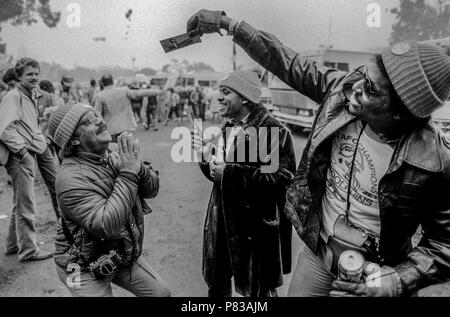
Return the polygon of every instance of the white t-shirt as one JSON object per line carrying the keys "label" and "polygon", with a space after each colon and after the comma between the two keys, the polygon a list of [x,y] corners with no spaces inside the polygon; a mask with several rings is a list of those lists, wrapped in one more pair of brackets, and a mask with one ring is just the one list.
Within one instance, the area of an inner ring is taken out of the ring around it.
{"label": "white t-shirt", "polygon": [[[380,233],[380,222],[378,192],[378,187],[380,180],[387,171],[393,152],[391,145],[378,142],[366,134],[367,126],[361,136],[357,149],[354,165],[351,185],[349,219],[352,224],[364,229],[378,237]],[[363,126],[361,121],[356,121],[337,132],[332,141],[331,164],[327,171],[326,192],[322,200],[323,214],[321,235],[326,242],[329,236],[333,234],[334,223],[339,215],[344,214],[347,207],[348,183],[351,165],[355,154],[355,148]]]}

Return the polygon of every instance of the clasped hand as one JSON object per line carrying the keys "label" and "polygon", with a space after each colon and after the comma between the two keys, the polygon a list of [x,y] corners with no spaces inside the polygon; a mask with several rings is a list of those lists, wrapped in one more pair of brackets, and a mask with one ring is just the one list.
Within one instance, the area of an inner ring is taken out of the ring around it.
{"label": "clasped hand", "polygon": [[140,171],[142,163],[141,159],[139,141],[135,140],[132,134],[127,132],[123,132],[123,133],[119,135],[117,140],[119,157],[120,162],[118,166],[119,171],[128,171],[133,173],[137,175]]}

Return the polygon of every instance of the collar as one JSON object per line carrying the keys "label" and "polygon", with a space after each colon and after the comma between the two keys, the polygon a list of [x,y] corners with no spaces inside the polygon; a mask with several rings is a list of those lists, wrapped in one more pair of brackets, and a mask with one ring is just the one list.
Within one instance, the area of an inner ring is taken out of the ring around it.
{"label": "collar", "polygon": [[44,95],[37,90],[39,89],[33,89],[31,92],[24,87],[20,82],[17,86],[17,89],[27,97],[31,100],[34,101],[42,97]]}
{"label": "collar", "polygon": [[229,119],[227,120],[229,125],[234,126],[244,126],[248,121],[248,119],[250,115],[250,113],[248,113],[244,118],[237,122],[236,123],[234,119]]}
{"label": "collar", "polygon": [[76,155],[80,159],[88,161],[94,164],[101,165],[103,165],[109,163],[109,157],[108,153],[103,154],[105,155],[100,155],[89,152],[78,151]]}
{"label": "collar", "polygon": [[444,167],[441,149],[442,147],[442,138],[436,127],[433,124],[429,123],[422,128],[414,130],[410,134],[403,137],[400,141],[398,147],[395,152],[392,162],[392,171],[400,167],[403,162],[405,162],[411,165],[430,172],[438,172],[442,171]]}
{"label": "collar", "polygon": [[35,99],[39,99],[39,98],[43,97],[43,93],[38,89],[34,89],[33,92],[33,96]]}
{"label": "collar", "polygon": [[[258,103],[251,111],[245,119],[245,123],[243,123],[243,126],[244,130],[248,127],[250,126],[255,127],[259,127],[269,116],[270,118],[270,114],[268,111],[263,105],[259,104]],[[221,130],[224,131],[227,127],[231,127],[235,124],[229,122],[231,121],[229,119],[222,128]]]}
{"label": "collar", "polygon": [[24,87],[20,82],[17,86],[17,89],[31,100],[33,100],[32,95],[33,92],[31,90],[31,92]]}

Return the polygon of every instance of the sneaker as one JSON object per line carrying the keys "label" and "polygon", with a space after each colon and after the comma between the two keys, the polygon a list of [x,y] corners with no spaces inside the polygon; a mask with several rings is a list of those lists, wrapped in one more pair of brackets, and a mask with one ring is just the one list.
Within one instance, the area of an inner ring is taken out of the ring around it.
{"label": "sneaker", "polygon": [[19,250],[18,248],[13,248],[15,249],[7,250],[6,249],[5,254],[6,256],[17,255],[17,254]]}
{"label": "sneaker", "polygon": [[40,250],[39,253],[29,258],[27,258],[19,261],[21,262],[25,262],[38,261],[48,259],[53,257],[53,253],[49,251],[46,251]]}

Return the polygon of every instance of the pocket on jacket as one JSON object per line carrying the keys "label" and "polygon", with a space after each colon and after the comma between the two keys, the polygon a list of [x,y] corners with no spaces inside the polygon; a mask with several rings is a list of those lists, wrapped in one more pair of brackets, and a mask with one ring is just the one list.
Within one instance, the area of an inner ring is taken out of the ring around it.
{"label": "pocket on jacket", "polygon": [[279,254],[280,244],[279,219],[273,220],[262,219],[258,229],[258,242],[260,245],[262,252],[263,252],[271,256],[276,256]]}
{"label": "pocket on jacket", "polygon": [[263,276],[265,281],[270,288],[274,288],[280,286],[282,282],[282,263],[281,246],[279,224],[279,219],[273,220],[262,219],[259,232],[258,246],[261,259],[261,276]]}
{"label": "pocket on jacket", "polygon": [[420,197],[421,191],[423,187],[415,183],[406,182],[401,185],[396,203],[396,207],[404,212],[408,213],[413,210],[416,210],[419,206],[418,202]]}

